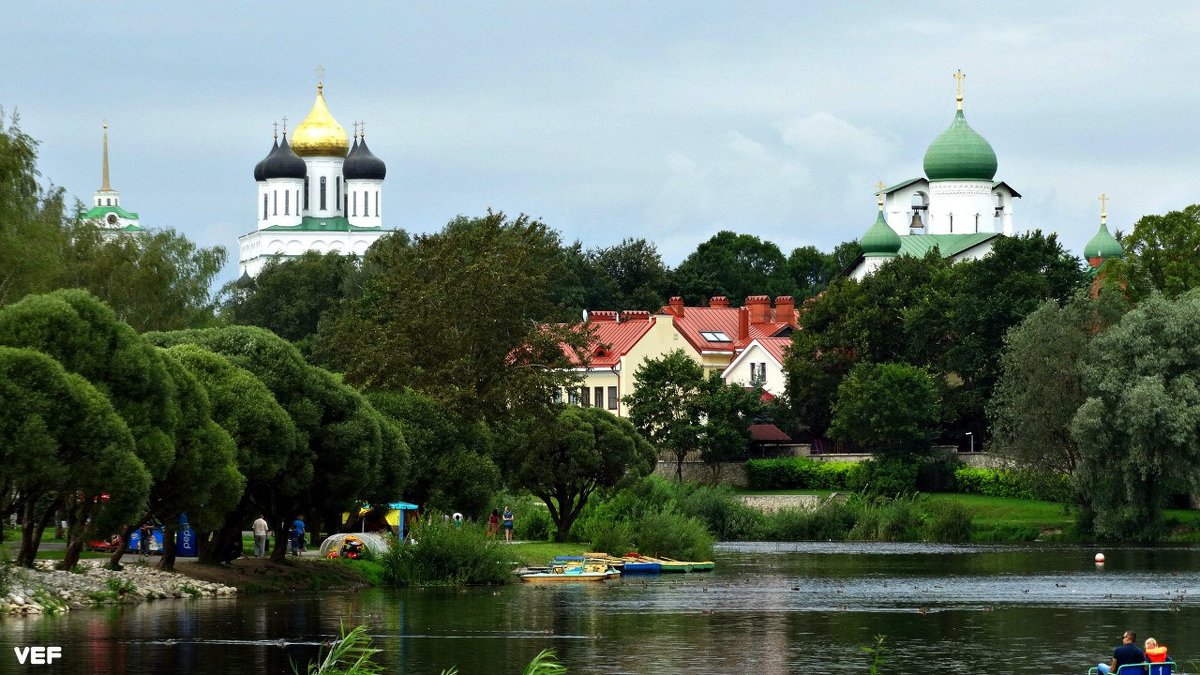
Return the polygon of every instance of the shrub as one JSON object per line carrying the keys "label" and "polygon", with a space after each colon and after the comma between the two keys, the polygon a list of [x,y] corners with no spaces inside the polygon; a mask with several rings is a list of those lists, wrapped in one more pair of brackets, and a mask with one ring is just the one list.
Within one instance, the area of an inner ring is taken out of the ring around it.
{"label": "shrub", "polygon": [[823,462],[801,457],[753,460],[746,462],[747,484],[750,489],[817,489],[844,490],[849,488],[849,477],[856,463],[852,462]]}
{"label": "shrub", "polygon": [[998,497],[1065,502],[1069,500],[1071,493],[1070,479],[1062,474],[1038,474],[1020,471],[966,467],[956,470],[955,477],[958,492]]}
{"label": "shrub", "polygon": [[944,460],[938,459],[931,461],[925,461],[919,464],[916,482],[916,489],[923,492],[956,492],[956,471],[964,466],[956,457]]}
{"label": "shrub", "polygon": [[618,557],[635,548],[633,525],[627,521],[619,521],[606,528],[599,528],[595,535],[591,540],[590,547],[592,551],[605,552]]}
{"label": "shrub", "polygon": [[915,461],[895,458],[877,459],[862,463],[852,475],[852,488],[856,491],[866,494],[889,496],[897,496],[907,494],[916,490],[919,463]]}
{"label": "shrub", "polygon": [[925,535],[928,540],[950,543],[957,543],[969,541],[971,537],[972,525],[972,516],[966,508],[957,502],[926,500],[922,504],[925,515]]}
{"label": "shrub", "polygon": [[729,487],[694,486],[679,502],[679,509],[683,514],[697,518],[706,524],[708,531],[721,541],[743,541],[757,538],[763,519],[763,513],[748,506],[735,496]]}
{"label": "shrub", "polygon": [[474,527],[456,528],[447,523],[433,522],[414,527],[413,536],[417,543],[393,547],[382,558],[384,581],[393,586],[504,584],[512,580],[510,558],[495,541],[487,538],[482,528]]}
{"label": "shrub", "polygon": [[671,511],[667,511],[645,516],[633,522],[633,531],[638,551],[647,555],[685,560],[701,561],[711,559],[714,539],[699,520]]}
{"label": "shrub", "polygon": [[857,515],[853,506],[846,503],[830,502],[815,509],[787,508],[766,516],[763,528],[763,538],[768,541],[843,540],[856,521]]}
{"label": "shrub", "polygon": [[880,498],[864,505],[857,521],[847,536],[847,539],[875,541],[917,541],[922,539],[923,523],[920,512],[914,506],[914,498],[902,497],[889,500]]}
{"label": "shrub", "polygon": [[529,541],[545,541],[549,540],[555,528],[551,519],[548,508],[543,504],[530,502],[519,518],[514,518],[514,539]]}

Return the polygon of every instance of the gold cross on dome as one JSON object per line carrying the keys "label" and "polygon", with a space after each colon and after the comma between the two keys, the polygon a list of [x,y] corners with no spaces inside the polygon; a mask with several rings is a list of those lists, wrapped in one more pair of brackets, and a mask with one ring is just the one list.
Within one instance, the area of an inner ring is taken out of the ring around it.
{"label": "gold cross on dome", "polygon": [[279,124],[278,122],[274,122],[272,123],[273,129],[273,136],[276,140],[278,137],[279,128]]}
{"label": "gold cross on dome", "polygon": [[875,186],[877,189],[877,204],[882,212],[884,201],[884,195],[883,191],[886,186],[881,180]]}
{"label": "gold cross on dome", "polygon": [[323,77],[325,70],[323,66],[317,65],[316,72],[318,80],[318,87],[321,87],[323,83]]}
{"label": "gold cross on dome", "polygon": [[1106,193],[1102,193],[1099,198],[1101,205],[1101,219],[1103,225],[1106,221],[1106,205],[1109,198]]}
{"label": "gold cross on dome", "polygon": [[953,76],[956,80],[956,100],[958,109],[962,110],[963,94],[963,81],[966,76],[959,68]]}

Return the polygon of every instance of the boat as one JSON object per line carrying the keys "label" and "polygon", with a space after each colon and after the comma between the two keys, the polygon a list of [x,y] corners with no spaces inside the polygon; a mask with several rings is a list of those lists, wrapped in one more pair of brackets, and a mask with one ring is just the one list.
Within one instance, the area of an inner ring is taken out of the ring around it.
{"label": "boat", "polygon": [[694,572],[711,571],[715,569],[715,563],[711,561],[680,561],[668,558],[657,558],[643,557],[644,560],[655,561],[660,564],[662,573],[687,573]]}
{"label": "boat", "polygon": [[622,573],[606,563],[589,560],[581,563],[571,561],[558,564],[553,564],[543,571],[529,571],[519,574],[520,579],[524,582],[539,583],[567,583],[604,581],[608,579],[619,577]]}

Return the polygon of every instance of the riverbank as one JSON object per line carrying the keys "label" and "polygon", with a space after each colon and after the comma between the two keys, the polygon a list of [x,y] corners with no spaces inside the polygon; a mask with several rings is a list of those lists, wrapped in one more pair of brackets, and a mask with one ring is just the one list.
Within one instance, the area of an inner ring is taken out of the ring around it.
{"label": "riverbank", "polygon": [[8,576],[8,592],[0,598],[0,615],[54,614],[99,605],[123,604],[162,599],[237,595],[237,588],[217,581],[206,581],[184,574],[159,570],[150,564],[128,564],[118,572],[103,567],[104,560],[83,560],[71,571],[54,570],[55,561],[37,561],[33,570],[9,565],[4,571]]}

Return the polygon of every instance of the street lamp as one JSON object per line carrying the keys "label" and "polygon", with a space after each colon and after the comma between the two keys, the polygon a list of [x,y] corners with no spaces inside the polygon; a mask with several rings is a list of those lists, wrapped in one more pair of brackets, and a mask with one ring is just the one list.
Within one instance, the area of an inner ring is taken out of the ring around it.
{"label": "street lamp", "polygon": [[965,435],[969,438],[970,442],[970,452],[973,453],[974,451],[974,440],[972,432],[966,432]]}

